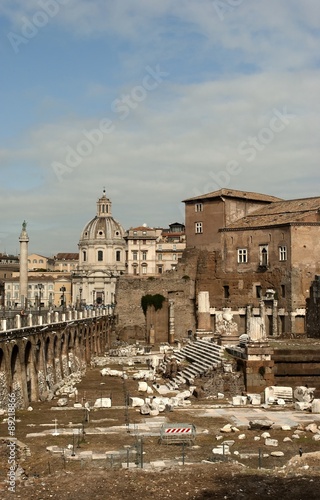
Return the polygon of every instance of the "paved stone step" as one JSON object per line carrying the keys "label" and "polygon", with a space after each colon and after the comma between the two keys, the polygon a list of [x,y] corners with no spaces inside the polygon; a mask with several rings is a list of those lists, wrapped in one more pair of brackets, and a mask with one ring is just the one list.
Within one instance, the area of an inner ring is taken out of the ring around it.
{"label": "paved stone step", "polygon": [[216,364],[214,365],[221,363],[221,358],[217,357],[217,356],[195,351],[192,351],[190,348],[186,353],[186,358],[191,360],[198,361],[199,363],[206,364],[209,368],[211,364]]}
{"label": "paved stone step", "polygon": [[223,350],[222,350],[217,346],[216,348],[213,344],[206,342],[206,343],[203,341],[199,341],[199,343],[189,344],[183,348],[183,351],[188,352],[191,350],[194,352],[199,353],[199,352],[203,354],[215,357],[221,359]]}
{"label": "paved stone step", "polygon": [[174,350],[170,358],[174,357],[177,361],[182,362],[186,360],[190,363],[188,366],[184,367],[182,371],[178,373],[175,379],[167,383],[167,387],[173,390],[177,389],[180,384],[188,382],[192,384],[195,378],[207,372],[207,371],[223,364],[223,360],[222,356],[225,348],[212,343],[212,342],[200,339],[195,342],[191,341],[180,350]]}

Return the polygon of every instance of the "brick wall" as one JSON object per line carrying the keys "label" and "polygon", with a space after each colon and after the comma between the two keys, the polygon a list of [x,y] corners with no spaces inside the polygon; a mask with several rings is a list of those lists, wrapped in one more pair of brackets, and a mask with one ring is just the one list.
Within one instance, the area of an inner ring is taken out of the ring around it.
{"label": "brick wall", "polygon": [[[155,343],[168,341],[169,337],[168,304],[172,300],[174,304],[175,332],[174,340],[180,340],[187,337],[188,330],[195,330],[195,281],[199,251],[192,249],[188,249],[184,253],[177,270],[168,272],[155,278],[145,278],[124,275],[119,278],[116,291],[117,301],[115,312],[117,316],[116,333],[120,340],[129,341],[139,340],[148,341],[151,323],[156,329],[155,334]],[[166,301],[163,305],[163,309],[156,312],[149,311],[146,318],[141,307],[141,297],[148,294],[152,295],[159,294],[164,296]]]}

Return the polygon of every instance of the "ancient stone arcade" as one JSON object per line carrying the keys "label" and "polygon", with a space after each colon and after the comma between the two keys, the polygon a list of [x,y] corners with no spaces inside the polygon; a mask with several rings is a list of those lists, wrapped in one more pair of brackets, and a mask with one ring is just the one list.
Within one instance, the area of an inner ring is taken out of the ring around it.
{"label": "ancient stone arcade", "polygon": [[52,399],[55,391],[72,375],[84,373],[87,365],[90,361],[92,355],[103,353],[110,333],[111,321],[108,316],[102,316],[28,327],[17,330],[1,331],[0,336],[0,408],[7,409],[8,395],[15,393],[16,408],[22,408],[34,401]]}

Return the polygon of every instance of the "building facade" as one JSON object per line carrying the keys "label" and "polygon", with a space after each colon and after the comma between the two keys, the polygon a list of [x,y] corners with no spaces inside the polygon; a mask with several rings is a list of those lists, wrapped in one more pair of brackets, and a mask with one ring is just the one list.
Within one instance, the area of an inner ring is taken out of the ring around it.
{"label": "building facade", "polygon": [[178,223],[169,224],[169,228],[164,229],[160,228],[151,228],[145,225],[129,229],[125,237],[127,245],[126,261],[127,267],[127,274],[130,275],[143,277],[160,275],[168,271],[176,269],[178,262],[181,257],[186,245],[185,242],[185,225]]}
{"label": "building facade", "polygon": [[[281,200],[265,202],[253,211],[250,201],[250,211],[244,216],[245,208],[239,209],[243,202],[235,203],[231,198],[223,197],[223,212],[230,215],[222,226],[211,234],[205,234],[206,246],[199,238],[199,248],[206,247],[209,251],[207,258],[207,265],[198,276],[197,285],[198,292],[209,292],[209,306],[211,313],[211,323],[214,330],[217,312],[228,308],[238,316],[238,324],[243,334],[248,325],[248,306],[252,312],[252,316],[261,317],[256,321],[257,327],[265,327],[266,335],[295,334],[304,334],[306,330],[306,302],[309,296],[310,286],[316,274],[320,274],[320,261],[319,257],[320,245],[320,197],[292,200]],[[186,217],[188,235],[194,230],[194,219]],[[204,230],[210,226],[210,220],[206,222]]]}
{"label": "building facade", "polygon": [[115,292],[117,277],[126,271],[126,243],[124,238],[125,232],[121,224],[112,217],[112,205],[110,200],[106,196],[105,190],[102,196],[98,199],[96,216],[86,224],[81,234],[79,244],[79,262],[77,270],[72,275],[72,290],[73,302],[77,304],[113,306],[115,300]]}
{"label": "building facade", "polygon": [[57,254],[53,257],[54,263],[54,271],[57,271],[65,273],[70,273],[76,271],[78,267],[79,263],[79,254],[77,253],[70,253],[62,252]]}
{"label": "building facade", "polygon": [[39,254],[33,253],[28,255],[28,271],[50,271],[54,270],[54,259],[52,258],[41,255]]}
{"label": "building facade", "polygon": [[279,198],[263,194],[227,189],[219,189],[221,190],[184,200],[185,206],[186,241],[187,247],[194,247],[220,251],[221,245],[221,238],[220,229],[227,226],[260,208],[271,203],[279,200]]}

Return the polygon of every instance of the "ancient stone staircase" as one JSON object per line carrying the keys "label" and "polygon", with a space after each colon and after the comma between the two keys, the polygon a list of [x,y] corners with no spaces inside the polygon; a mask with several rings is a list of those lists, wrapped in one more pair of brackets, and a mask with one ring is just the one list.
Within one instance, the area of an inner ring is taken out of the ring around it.
{"label": "ancient stone staircase", "polygon": [[172,390],[178,389],[179,385],[187,383],[192,384],[195,378],[202,375],[215,368],[222,365],[223,359],[224,348],[207,340],[202,339],[195,341],[191,341],[181,349],[174,349],[172,354],[168,360],[169,362],[174,358],[183,365],[186,361],[190,363],[182,369],[173,379],[167,382],[167,387]]}

